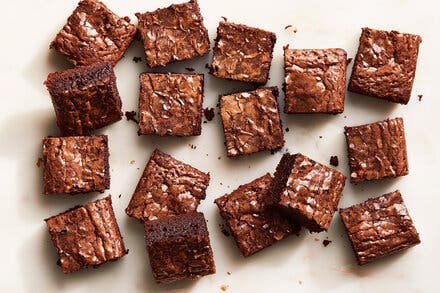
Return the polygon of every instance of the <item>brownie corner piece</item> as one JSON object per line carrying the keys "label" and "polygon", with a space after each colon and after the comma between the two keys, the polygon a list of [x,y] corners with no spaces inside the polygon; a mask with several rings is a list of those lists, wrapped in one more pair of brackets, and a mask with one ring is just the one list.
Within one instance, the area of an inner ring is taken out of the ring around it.
{"label": "brownie corner piece", "polygon": [[206,225],[206,221],[202,213],[194,212],[145,222],[144,225],[146,234],[145,238],[153,276],[158,283],[169,283],[186,279],[197,279],[207,275],[214,274],[216,270],[209,238],[209,233]]}
{"label": "brownie corner piece", "polygon": [[392,254],[420,243],[420,238],[406,207],[399,190],[374,198],[372,198],[362,203],[338,210],[349,237],[359,265],[363,265],[384,256]]}
{"label": "brownie corner piece", "polygon": [[76,8],[68,19],[66,24],[51,43],[49,48],[53,49],[66,56],[69,61],[74,65],[90,65],[97,62],[106,61],[110,62],[113,66],[120,60],[128,47],[131,43],[136,33],[136,27],[130,23],[129,17],[120,17],[107,8],[105,4],[97,0],[81,0]]}
{"label": "brownie corner piece", "polygon": [[91,266],[95,267],[103,264],[109,261],[114,261],[126,255],[128,251],[125,247],[123,241],[113,210],[111,196],[91,202],[83,206],[79,206],[45,220],[54,245],[58,253],[59,263],[64,273],[71,273],[83,268]]}
{"label": "brownie corner piece", "polygon": [[253,83],[258,84],[266,84],[269,74],[272,58],[273,49],[276,41],[276,37],[275,33],[260,29],[230,22],[221,21],[217,29],[217,35],[213,52],[212,63],[210,67],[210,73],[216,77]]}
{"label": "brownie corner piece", "polygon": [[352,183],[359,183],[368,180],[376,180],[385,178],[403,176],[408,174],[408,163],[403,119],[399,117],[398,118],[390,119],[369,124],[351,127],[345,127],[345,134],[347,143],[350,172],[350,179]]}
{"label": "brownie corner piece", "polygon": [[349,91],[386,100],[392,102],[403,104],[407,104],[410,98],[416,70],[419,46],[422,40],[419,35],[403,33],[392,31],[377,30],[369,28],[363,28],[361,36],[359,40],[359,47],[355,59],[353,69],[348,87]]}
{"label": "brownie corner piece", "polygon": [[279,111],[277,100],[278,94],[278,87],[268,87],[266,88],[260,88],[253,91],[236,93],[220,96],[220,112],[226,141],[227,155],[230,157],[241,155],[246,155],[265,150],[277,150],[283,147],[285,142],[280,120]]}

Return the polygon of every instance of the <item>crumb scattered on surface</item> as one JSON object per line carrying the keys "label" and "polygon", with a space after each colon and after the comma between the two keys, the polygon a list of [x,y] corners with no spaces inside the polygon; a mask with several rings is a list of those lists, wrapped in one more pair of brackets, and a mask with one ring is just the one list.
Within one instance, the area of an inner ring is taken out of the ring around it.
{"label": "crumb scattered on surface", "polygon": [[205,124],[208,122],[205,120],[202,122]]}
{"label": "crumb scattered on surface", "polygon": [[194,72],[195,70],[195,69],[191,67],[187,67],[184,69],[190,72]]}
{"label": "crumb scattered on surface", "polygon": [[220,156],[216,159],[221,160],[221,156]]}
{"label": "crumb scattered on surface", "polygon": [[133,60],[136,64],[137,63],[142,61],[142,58],[137,56],[135,56],[134,58],[133,56]]}
{"label": "crumb scattered on surface", "polygon": [[198,146],[191,144],[187,144],[189,145],[191,149],[196,149],[197,147]]}
{"label": "crumb scattered on surface", "polygon": [[227,290],[229,286],[224,284],[220,286],[220,288],[223,292],[227,291]]}
{"label": "crumb scattered on surface", "polygon": [[421,101],[422,101],[423,95],[419,94],[421,95],[418,95],[418,100]]}
{"label": "crumb scattered on surface", "polygon": [[326,247],[333,241],[326,239],[322,241],[323,246]]}
{"label": "crumb scattered on surface", "polygon": [[231,275],[231,272],[227,271],[227,274],[230,275]]}
{"label": "crumb scattered on surface", "polygon": [[298,30],[296,26],[295,28],[294,26],[290,24],[284,27],[286,28],[283,29],[287,30],[291,29],[294,33],[297,33]]}
{"label": "crumb scattered on surface", "polygon": [[119,193],[118,198],[121,198],[122,194],[120,194]]}
{"label": "crumb scattered on surface", "polygon": [[231,236],[230,235],[230,233],[227,227],[223,224],[219,224],[219,226],[221,230],[222,233],[227,237]]}
{"label": "crumb scattered on surface", "polygon": [[320,239],[315,237],[314,240],[315,241],[320,241]]}
{"label": "crumb scattered on surface", "polygon": [[130,163],[132,166],[135,162],[135,160],[131,160]]}
{"label": "crumb scattered on surface", "polygon": [[289,132],[290,130],[287,126],[285,129],[286,132]]}
{"label": "crumb scattered on surface", "polygon": [[214,110],[214,108],[205,108],[204,110],[204,114],[205,118],[209,121],[212,121],[215,115]]}
{"label": "crumb scattered on surface", "polygon": [[220,181],[220,185],[223,185],[222,181],[221,183]]}
{"label": "crumb scattered on surface", "polygon": [[348,65],[352,62],[353,58],[348,58],[347,61],[347,65]]}
{"label": "crumb scattered on surface", "polygon": [[43,160],[40,156],[37,160],[36,165],[38,168],[42,165],[43,161]]}
{"label": "crumb scattered on surface", "polygon": [[138,123],[138,121],[136,117],[136,114],[138,114],[134,111],[126,111],[125,114],[127,121],[132,121],[136,123]]}
{"label": "crumb scattered on surface", "polygon": [[336,156],[331,156],[330,159],[330,165],[337,167],[339,164],[338,156],[334,155]]}
{"label": "crumb scattered on surface", "polygon": [[324,138],[322,137],[324,136],[319,136],[320,139]]}
{"label": "crumb scattered on surface", "polygon": [[206,63],[205,66],[206,69],[209,69],[210,68],[209,63]]}
{"label": "crumb scattered on surface", "polygon": [[303,281],[302,280],[298,280],[298,284],[301,285],[302,285]]}
{"label": "crumb scattered on surface", "polygon": [[344,118],[347,118],[346,114],[345,116],[344,114]]}
{"label": "crumb scattered on surface", "polygon": [[140,170],[139,166],[137,169],[138,170]]}
{"label": "crumb scattered on surface", "polygon": [[290,25],[285,26],[284,30],[285,29],[286,30],[291,27],[293,26],[289,24]]}

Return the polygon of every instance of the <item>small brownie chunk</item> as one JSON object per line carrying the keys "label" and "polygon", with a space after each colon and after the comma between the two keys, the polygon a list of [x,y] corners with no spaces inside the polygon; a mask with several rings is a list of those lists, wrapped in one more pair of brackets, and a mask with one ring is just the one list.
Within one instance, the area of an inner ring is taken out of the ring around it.
{"label": "small brownie chunk", "polygon": [[343,174],[336,170],[318,163],[307,157],[301,154],[293,154],[285,153],[282,158],[276,169],[274,176],[274,184],[271,191],[272,195],[272,201],[286,211],[293,219],[297,223],[307,228],[311,232],[316,232],[327,231],[338,205],[345,183],[346,178]]}
{"label": "small brownie chunk", "polygon": [[345,89],[347,58],[346,50],[340,49],[289,49],[287,46],[284,50],[285,88],[285,113],[324,113],[335,114],[344,112]]}
{"label": "small brownie chunk", "polygon": [[62,71],[49,74],[45,83],[50,94],[55,111],[57,120],[57,124],[63,135],[87,135],[93,130],[98,129],[111,124],[122,119],[121,101],[116,84],[116,78],[111,64],[107,62],[103,62],[88,66],[82,66]]}
{"label": "small brownie chunk", "polygon": [[254,83],[259,84],[266,84],[268,79],[272,56],[273,49],[276,41],[276,36],[274,33],[244,25],[231,23],[221,21],[217,30],[217,34],[210,71],[214,76],[227,79]]}
{"label": "small brownie chunk", "polygon": [[50,48],[53,49],[66,56],[69,61],[76,66],[79,65],[90,65],[102,61],[107,61],[114,65],[120,60],[135,36],[136,31],[136,27],[130,23],[130,19],[126,17],[121,18],[108,9],[103,3],[95,0],[81,0],[72,14],[68,19],[66,24],[51,43]]}
{"label": "small brownie chunk", "polygon": [[140,75],[140,82],[141,86],[140,90],[139,107],[139,134],[152,134],[162,136],[166,135],[179,136],[184,136],[201,135],[201,130],[203,91],[204,78],[203,74],[172,74],[150,73],[145,73]]}
{"label": "small brownie chunk", "polygon": [[172,216],[195,211],[200,203],[206,196],[206,191],[210,178],[209,174],[204,173],[156,149],[152,154],[148,162],[127,208],[126,213],[130,216],[138,219],[142,221],[155,220],[160,218]]}
{"label": "small brownie chunk", "polygon": [[353,69],[348,88],[349,91],[386,100],[395,103],[407,104],[410,98],[411,92],[416,70],[417,61],[419,46],[422,40],[418,35],[400,33],[396,31],[386,31],[363,28],[359,43],[359,47],[355,59]]}
{"label": "small brownie chunk", "polygon": [[359,183],[368,180],[373,180],[391,177],[403,176],[408,174],[408,167],[406,145],[403,120],[402,118],[395,118],[370,124],[352,127],[345,127],[345,134],[348,147],[348,153],[351,183]]}
{"label": "small brownie chunk", "polygon": [[203,19],[197,1],[193,0],[180,4],[174,4],[166,8],[158,9],[152,12],[140,13],[136,13],[138,20],[138,27],[144,47],[147,62],[150,67],[164,66],[169,63],[175,61],[189,59],[209,53],[210,47],[208,32],[203,23]]}
{"label": "small brownie chunk", "polygon": [[297,231],[289,220],[281,215],[280,211],[268,205],[269,201],[269,191],[273,183],[273,177],[269,173],[247,184],[239,186],[238,189],[215,200],[222,216],[233,235],[237,244],[245,257],[249,256],[267,247]]}
{"label": "small brownie chunk", "polygon": [[346,229],[354,251],[359,265],[363,265],[378,258],[400,251],[420,243],[419,236],[408,213],[407,209],[399,191],[398,190],[379,197],[370,199],[360,204],[339,210],[344,225]]}
{"label": "small brownie chunk", "polygon": [[191,213],[145,222],[146,239],[146,243],[153,275],[157,283],[168,283],[185,279],[196,279],[209,274],[214,274],[216,270],[205,219],[202,213],[191,212]]}
{"label": "small brownie chunk", "polygon": [[246,154],[250,154],[264,150],[277,150],[284,146],[284,137],[281,125],[277,100],[278,94],[278,87],[271,87],[269,88],[262,88],[252,91],[220,96],[220,114],[222,119],[226,142],[227,154],[230,157]]}
{"label": "small brownie chunk", "polygon": [[43,139],[43,157],[44,169],[43,182],[45,194],[56,194],[67,193],[71,194],[95,191],[103,192],[110,187],[109,160],[108,162],[109,153],[107,136],[101,136],[56,137],[47,137]]}
{"label": "small brownie chunk", "polygon": [[64,273],[70,273],[86,267],[92,266],[96,267],[109,261],[117,260],[129,252],[125,248],[113,210],[111,196],[108,197],[77,207],[55,216],[45,219],[47,225],[54,245],[57,250],[59,259],[59,263]]}

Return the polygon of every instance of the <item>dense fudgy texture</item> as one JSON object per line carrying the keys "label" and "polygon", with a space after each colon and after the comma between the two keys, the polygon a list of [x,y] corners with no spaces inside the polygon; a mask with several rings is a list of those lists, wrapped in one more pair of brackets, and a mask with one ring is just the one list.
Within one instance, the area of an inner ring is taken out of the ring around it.
{"label": "dense fudgy texture", "polygon": [[277,100],[278,90],[275,86],[270,88],[261,88],[254,91],[230,94],[231,95],[220,96],[220,114],[222,119],[226,142],[227,155],[231,157],[246,154],[250,154],[264,150],[277,150],[284,146],[284,137],[281,125]]}
{"label": "dense fudgy texture", "polygon": [[275,180],[271,192],[271,202],[286,211],[293,219],[297,223],[307,228],[312,232],[316,232],[327,231],[338,205],[345,183],[346,178],[343,174],[336,170],[318,163],[303,155],[299,154],[292,155],[286,152],[282,158],[276,169],[274,176]]}
{"label": "dense fudgy texture", "polygon": [[344,112],[345,89],[347,56],[346,50],[341,49],[289,49],[287,46],[284,51],[285,87],[285,113],[326,113],[335,114]]}
{"label": "dense fudgy texture", "polygon": [[419,236],[409,214],[399,191],[398,190],[391,193],[375,198],[370,199],[362,203],[344,209],[340,209],[341,218],[345,226],[359,265],[363,265],[378,258],[403,250],[420,243]]}
{"label": "dense fudgy texture", "polygon": [[249,256],[267,247],[299,230],[285,217],[276,209],[268,205],[269,190],[272,186],[273,180],[270,174],[267,174],[247,184],[239,186],[236,190],[231,193],[216,199],[215,202],[219,209],[221,215],[232,233],[239,248],[244,256]]}
{"label": "dense fudgy texture", "polygon": [[107,62],[103,62],[87,66],[80,66],[75,68],[49,74],[45,83],[51,97],[57,120],[57,124],[63,135],[85,135],[96,129],[104,127],[122,119],[121,101],[116,84],[116,78],[111,64]]}
{"label": "dense fudgy texture", "polygon": [[181,136],[201,135],[201,129],[203,94],[204,77],[203,74],[173,74],[145,73],[140,75],[140,83],[141,85],[139,103],[139,134],[145,134]]}
{"label": "dense fudgy texture", "polygon": [[43,185],[45,194],[54,194],[69,193],[71,194],[95,191],[103,192],[110,187],[109,161],[108,163],[109,152],[107,136],[82,136],[80,137],[47,137],[43,139],[43,160],[44,166]]}
{"label": "dense fudgy texture", "polygon": [[206,189],[209,183],[210,178],[209,174],[204,173],[156,149],[152,154],[149,161],[146,166],[126,211],[129,216],[136,218],[142,221],[155,220],[161,218],[172,216],[195,211],[200,203],[206,196]]}
{"label": "dense fudgy texture", "polygon": [[45,220],[54,245],[57,250],[59,259],[59,263],[64,273],[70,273],[89,266],[98,266],[109,261],[117,260],[129,252],[125,248],[113,210],[112,205],[111,196],[72,209],[58,215],[49,218]]}
{"label": "dense fudgy texture", "polygon": [[222,78],[260,84],[266,84],[268,79],[272,56],[273,49],[276,41],[276,36],[274,33],[244,25],[231,23],[221,21],[217,30],[217,36],[215,46],[213,50],[213,57],[210,71],[214,76]]}
{"label": "dense fudgy texture", "polygon": [[164,66],[169,63],[175,61],[188,59],[209,53],[210,47],[208,33],[203,23],[203,21],[197,1],[193,0],[188,2],[180,4],[175,4],[165,8],[158,9],[152,12],[140,13],[135,13],[139,21],[138,26],[146,55],[147,64],[151,67]]}
{"label": "dense fudgy texture", "polygon": [[408,164],[403,119],[401,118],[396,118],[369,124],[352,127],[345,127],[345,134],[347,143],[351,182],[356,183],[362,182],[366,180],[374,180],[389,177],[394,177],[403,176],[408,174]]}
{"label": "dense fudgy texture", "polygon": [[205,219],[202,213],[189,213],[187,214],[145,222],[146,238],[146,243],[153,275],[155,279],[158,283],[168,283],[185,279],[196,279],[209,274],[214,274],[216,270]]}
{"label": "dense fudgy texture", "polygon": [[130,23],[130,19],[126,17],[121,18],[108,9],[102,2],[91,0],[81,0],[72,14],[68,19],[66,24],[51,43],[50,47],[67,57],[70,62],[75,65],[90,65],[102,61],[107,61],[114,65],[120,60],[135,36],[136,31],[136,27]]}
{"label": "dense fudgy texture", "polygon": [[348,88],[349,91],[386,100],[392,102],[407,104],[410,98],[411,92],[416,70],[417,61],[419,46],[422,40],[418,35],[400,33],[396,31],[386,31],[363,28],[359,42],[359,46]]}

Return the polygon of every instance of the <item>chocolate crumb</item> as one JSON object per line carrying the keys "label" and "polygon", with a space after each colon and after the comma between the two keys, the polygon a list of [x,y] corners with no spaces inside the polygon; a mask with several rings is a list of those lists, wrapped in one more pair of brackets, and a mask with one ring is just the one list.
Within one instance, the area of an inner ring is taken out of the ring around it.
{"label": "chocolate crumb", "polygon": [[348,65],[352,62],[353,58],[348,58],[347,61],[347,65]]}
{"label": "chocolate crumb", "polygon": [[205,66],[206,69],[210,69],[209,63],[206,63]]}
{"label": "chocolate crumb", "polygon": [[208,122],[205,120],[202,122],[205,124]]}
{"label": "chocolate crumb", "polygon": [[298,280],[298,284],[301,285],[302,285],[303,281],[302,280]]}
{"label": "chocolate crumb", "polygon": [[37,160],[36,165],[38,168],[40,167],[43,162],[43,160],[40,156]]}
{"label": "chocolate crumb", "polygon": [[330,159],[330,165],[337,167],[339,163],[338,156],[334,155],[336,156],[331,156]]}
{"label": "chocolate crumb", "polygon": [[290,28],[292,28],[293,32],[296,33],[297,33],[298,29],[295,27],[292,26],[294,25],[288,25],[283,29],[288,30]]}
{"label": "chocolate crumb", "polygon": [[137,169],[138,170],[140,170],[139,166]]}
{"label": "chocolate crumb", "polygon": [[422,101],[423,95],[419,94],[421,95],[418,95],[418,100],[421,101]]}
{"label": "chocolate crumb", "polygon": [[130,163],[132,166],[135,162],[135,160],[131,160]]}
{"label": "chocolate crumb", "polygon": [[286,30],[291,27],[293,26],[289,24],[290,25],[285,26],[284,30],[285,29]]}
{"label": "chocolate crumb", "polygon": [[285,129],[286,132],[289,132],[290,130],[287,126]]}
{"label": "chocolate crumb", "polygon": [[223,292],[227,291],[227,290],[229,286],[228,285],[224,285],[224,284],[220,286],[220,288]]}
{"label": "chocolate crumb", "polygon": [[230,275],[231,275],[231,272],[228,271],[227,274]]}
{"label": "chocolate crumb", "polygon": [[213,108],[205,108],[204,110],[204,114],[205,118],[209,121],[212,121],[215,115],[214,110]]}
{"label": "chocolate crumb", "polygon": [[195,70],[195,69],[191,67],[187,67],[184,69],[190,72],[194,72]]}
{"label": "chocolate crumb", "polygon": [[322,139],[322,136],[319,136],[320,139]]}
{"label": "chocolate crumb", "polygon": [[219,224],[220,229],[221,227],[221,232],[227,237],[231,236],[230,235],[230,233],[226,226],[223,224]]}
{"label": "chocolate crumb", "polygon": [[136,123],[138,123],[138,120],[136,118],[136,112],[134,111],[126,111],[125,114],[127,121],[132,121]]}
{"label": "chocolate crumb", "polygon": [[347,118],[346,114],[345,116],[344,114],[344,118]]}
{"label": "chocolate crumb", "polygon": [[191,149],[196,149],[197,147],[198,146],[191,144],[187,144],[189,145]]}
{"label": "chocolate crumb", "polygon": [[223,20],[223,21],[227,22],[228,21],[226,17],[225,16],[221,16],[221,17]]}
{"label": "chocolate crumb", "polygon": [[142,58],[140,57],[135,56],[134,58],[133,56],[133,60],[136,64],[137,63],[142,61]]}
{"label": "chocolate crumb", "polygon": [[220,156],[216,159],[221,160],[221,156]]}
{"label": "chocolate crumb", "polygon": [[329,240],[326,239],[322,241],[322,243],[324,246],[325,247],[326,247],[333,241]]}
{"label": "chocolate crumb", "polygon": [[122,194],[119,194],[118,198],[121,198]]}

